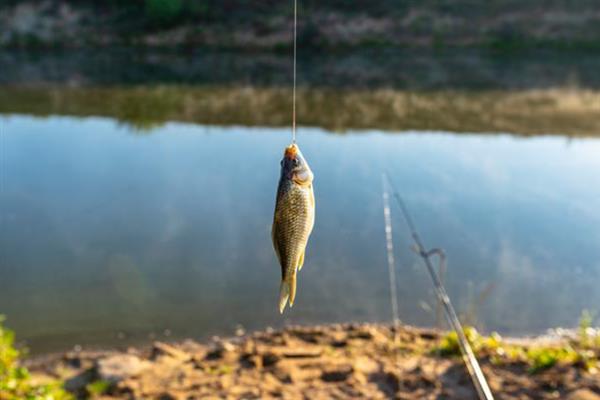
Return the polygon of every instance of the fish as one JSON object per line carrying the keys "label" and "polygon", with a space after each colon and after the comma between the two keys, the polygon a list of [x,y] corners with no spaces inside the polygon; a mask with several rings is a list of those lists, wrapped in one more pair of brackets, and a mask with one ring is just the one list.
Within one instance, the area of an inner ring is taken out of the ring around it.
{"label": "fish", "polygon": [[304,263],[307,244],[314,225],[315,217],[315,201],[313,187],[314,175],[298,147],[295,143],[286,147],[281,164],[281,171],[277,191],[275,209],[271,234],[274,249],[281,268],[281,277],[279,301],[279,310],[282,314],[287,303],[292,307],[296,296],[297,273],[302,267]]}

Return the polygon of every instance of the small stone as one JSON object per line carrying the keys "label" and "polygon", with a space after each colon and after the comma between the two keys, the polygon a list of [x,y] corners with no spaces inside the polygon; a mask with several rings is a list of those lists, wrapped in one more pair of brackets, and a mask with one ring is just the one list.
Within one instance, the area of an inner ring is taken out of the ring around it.
{"label": "small stone", "polygon": [[230,352],[234,351],[236,350],[236,346],[228,341],[221,341],[220,344],[225,351]]}
{"label": "small stone", "polygon": [[206,354],[206,359],[211,360],[224,359],[228,358],[233,355],[237,347],[228,341],[218,340],[215,344],[212,350]]}
{"label": "small stone", "polygon": [[280,353],[287,358],[314,358],[322,356],[322,350],[319,348],[313,348],[303,347],[305,348],[299,347],[301,348],[287,348]]}
{"label": "small stone", "polygon": [[239,385],[235,385],[228,390],[228,395],[232,395],[236,398],[247,399],[253,399],[258,398],[260,391],[255,387],[251,387]]}
{"label": "small stone", "polygon": [[293,380],[291,372],[289,368],[279,368],[279,367],[273,371],[273,376],[274,376],[281,382],[286,384],[293,383]]}
{"label": "small stone", "polygon": [[272,374],[270,373],[266,373],[262,378],[262,384],[265,389],[270,390],[276,390],[281,384],[279,380]]}
{"label": "small stone", "polygon": [[[384,371],[382,372],[378,372],[370,375],[369,378],[370,381],[375,383],[379,386],[386,389],[385,391],[389,394],[394,394],[398,392],[400,388],[400,380],[398,376],[394,373],[389,371]],[[417,396],[413,398],[422,398]]]}
{"label": "small stone", "polygon": [[349,334],[349,337],[354,338],[360,339],[367,340],[371,339],[373,336],[371,329],[367,328],[359,328],[361,329],[357,329]]}
{"label": "small stone", "polygon": [[63,358],[66,363],[70,366],[74,368],[81,368],[82,366],[82,361],[80,357],[78,352],[70,352],[72,353],[67,353]]}
{"label": "small stone", "polygon": [[188,339],[181,343],[178,347],[180,349],[191,356],[195,360],[203,360],[206,355],[207,351],[206,347],[192,340]]}
{"label": "small stone", "polygon": [[245,335],[246,333],[245,329],[240,325],[239,324],[236,328],[235,333],[236,336],[241,337]]}
{"label": "small stone", "polygon": [[64,388],[69,391],[76,392],[84,390],[87,384],[93,381],[94,376],[91,370],[84,370],[79,373],[68,378],[64,380]]}
{"label": "small stone", "polygon": [[149,367],[150,363],[142,360],[136,356],[127,354],[117,354],[115,355],[108,356],[97,361],[96,369],[100,379],[114,384],[130,377],[138,374]]}
{"label": "small stone", "polygon": [[570,393],[567,397],[566,400],[600,400],[600,396],[596,394],[590,390],[586,389],[581,389]]}
{"label": "small stone", "polygon": [[183,362],[189,361],[191,358],[191,356],[185,352],[171,345],[165,343],[159,342],[154,342],[153,346],[152,351],[151,359],[156,359],[161,356],[166,356],[171,357]]}
{"label": "small stone", "polygon": [[358,371],[368,375],[374,373],[379,370],[379,364],[375,361],[368,357],[359,357],[354,361],[353,368],[356,371]]}
{"label": "small stone", "polygon": [[353,376],[356,381],[361,385],[365,385],[368,383],[368,379],[366,375],[363,373],[359,371],[354,371]]}

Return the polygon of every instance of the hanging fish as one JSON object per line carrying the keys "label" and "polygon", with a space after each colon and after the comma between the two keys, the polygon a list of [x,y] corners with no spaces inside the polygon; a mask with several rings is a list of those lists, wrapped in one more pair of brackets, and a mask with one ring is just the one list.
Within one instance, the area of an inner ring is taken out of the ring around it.
{"label": "hanging fish", "polygon": [[315,214],[315,203],[312,183],[313,179],[313,174],[297,145],[293,144],[285,149],[284,156],[281,162],[281,173],[278,186],[272,233],[273,245],[281,267],[282,279],[280,288],[279,309],[282,314],[288,299],[290,307],[293,306],[296,293],[296,273],[301,269],[304,262],[306,246],[314,224]]}

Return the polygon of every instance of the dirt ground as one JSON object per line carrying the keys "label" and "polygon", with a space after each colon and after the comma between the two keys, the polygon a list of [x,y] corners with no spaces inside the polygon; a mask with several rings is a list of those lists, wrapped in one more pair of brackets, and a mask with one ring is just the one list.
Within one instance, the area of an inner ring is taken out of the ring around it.
{"label": "dirt ground", "polygon": [[[403,326],[396,330],[387,326],[364,324],[347,324],[310,327],[290,327],[280,331],[271,330],[227,339],[215,338],[208,343],[198,343],[190,340],[171,344],[156,342],[148,349],[130,349],[126,351],[74,352],[28,360],[28,365],[37,379],[58,378],[65,379],[67,389],[82,398],[94,393],[94,398],[111,399],[328,399],[354,398],[377,399],[475,399],[476,395],[460,358],[437,356],[434,349],[439,342],[440,332]],[[528,365],[521,361],[501,361],[485,355],[480,357],[482,368],[497,399],[547,399],[600,400],[600,373],[587,371],[575,365],[560,364],[536,373],[531,373]]]}

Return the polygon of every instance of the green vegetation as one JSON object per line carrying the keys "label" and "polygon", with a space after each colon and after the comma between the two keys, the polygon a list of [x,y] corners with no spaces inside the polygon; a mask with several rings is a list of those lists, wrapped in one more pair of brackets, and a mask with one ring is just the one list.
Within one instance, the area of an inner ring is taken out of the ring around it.
{"label": "green vegetation", "polygon": [[111,383],[103,380],[96,380],[86,385],[86,391],[88,395],[92,398],[103,395],[109,391],[111,387]]}
{"label": "green vegetation", "polygon": [[232,365],[226,364],[222,364],[224,365],[219,365],[214,367],[210,367],[205,371],[209,374],[214,375],[226,375],[230,374],[234,372],[234,368]]}
{"label": "green vegetation", "polygon": [[63,389],[61,382],[55,381],[37,383],[26,368],[20,365],[20,358],[23,354],[23,350],[18,350],[14,344],[15,336],[14,332],[8,329],[3,326],[4,317],[0,315],[0,399],[5,400],[65,400],[72,399],[72,396]]}
{"label": "green vegetation", "polygon": [[[533,374],[560,364],[580,367],[589,371],[596,370],[600,364],[600,334],[595,331],[591,333],[592,316],[585,310],[581,318],[577,337],[568,340],[554,341],[544,344],[537,342],[531,345],[505,341],[496,333],[489,336],[482,336],[472,327],[465,327],[465,334],[475,353],[480,357],[489,357],[494,364],[503,364],[509,362],[525,362],[528,366],[528,371]],[[432,350],[432,354],[438,354],[442,356],[455,356],[460,355],[460,349],[456,332],[450,332],[442,338],[439,344]]]}

